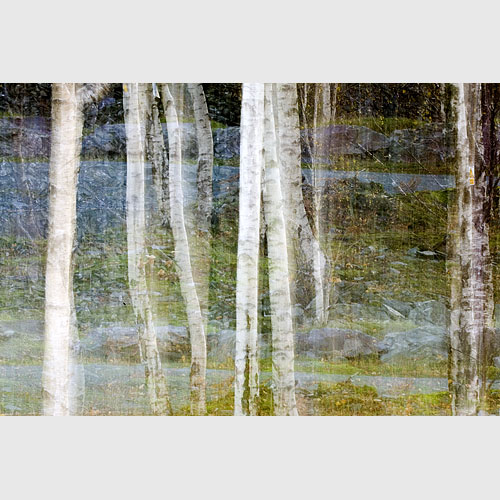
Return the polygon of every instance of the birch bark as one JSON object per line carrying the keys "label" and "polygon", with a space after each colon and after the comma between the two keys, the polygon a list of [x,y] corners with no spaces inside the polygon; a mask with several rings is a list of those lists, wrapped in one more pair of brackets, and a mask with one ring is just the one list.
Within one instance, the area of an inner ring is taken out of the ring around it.
{"label": "birch bark", "polygon": [[206,338],[204,324],[192,270],[189,244],[185,225],[183,199],[182,180],[182,163],[181,134],[175,102],[168,84],[162,84],[161,89],[163,105],[166,116],[169,146],[169,177],[170,215],[175,247],[175,258],[178,268],[181,292],[185,302],[189,327],[191,348],[191,367],[190,380],[191,402],[191,413],[195,415],[202,415],[206,413]]}
{"label": "birch bark", "polygon": [[79,88],[78,84],[52,84],[52,126],[50,170],[49,220],[47,251],[45,298],[45,332],[44,359],[42,380],[43,394],[43,410],[45,415],[58,416],[66,416],[71,414],[74,407],[74,392],[76,385],[71,382],[71,375],[74,369],[76,330],[73,302],[73,260],[72,255],[75,242],[76,218],[76,192],[83,122],[78,92]]}
{"label": "birch bark", "polygon": [[[237,321],[236,330],[235,375],[235,392],[234,411],[235,415],[256,414],[257,410],[259,381],[257,329],[258,321],[258,273],[261,205],[261,184],[263,165],[264,100],[264,84],[243,84],[241,123],[240,166],[239,221],[237,271],[236,308]],[[244,400],[244,393],[248,387],[248,409]],[[247,371],[248,378],[244,377]]]}
{"label": "birch bark", "polygon": [[145,134],[147,105],[146,94],[146,85],[130,83],[124,85],[124,104],[127,146],[127,233],[128,255],[128,279],[132,303],[138,327],[139,347],[141,361],[145,367],[146,384],[149,401],[154,415],[172,414],[168,397],[166,381],[162,368],[157,343],[152,306],[146,276],[146,269],[151,261],[146,251],[145,232]]}
{"label": "birch bark", "polygon": [[146,145],[147,155],[151,162],[152,166],[153,183],[160,219],[162,225],[167,225],[169,220],[169,214],[168,175],[168,158],[166,150],[162,127],[160,120],[159,103],[158,101],[160,97],[157,85],[153,83],[147,86],[147,105],[148,116],[146,132]]}
{"label": "birch bark", "polygon": [[43,410],[45,415],[59,416],[72,415],[83,412],[84,384],[83,366],[77,363],[78,353],[78,337],[73,287],[73,253],[75,245],[76,219],[76,200],[83,122],[83,107],[103,94],[107,88],[107,84],[52,84],[52,129],[51,138],[49,212],[45,293],[45,327],[44,358],[42,376]]}
{"label": "birch bark", "polygon": [[[277,84],[276,112],[278,141],[278,155],[281,174],[285,216],[288,223],[289,248],[291,255],[288,260],[294,267],[290,267],[292,280],[295,276],[294,269],[296,265],[301,270],[302,274],[312,274],[315,293],[315,308],[316,320],[320,323],[324,322],[327,317],[328,292],[330,268],[329,260],[321,248],[318,240],[313,231],[305,210],[302,188],[301,155],[297,88],[296,84]],[[315,155],[313,145],[308,142],[311,158]],[[296,241],[298,246],[293,245]]]}
{"label": "birch bark", "polygon": [[457,121],[457,172],[456,176],[458,229],[456,238],[460,283],[452,287],[452,320],[450,326],[450,345],[451,349],[450,372],[450,389],[452,396],[452,410],[454,415],[473,415],[477,414],[486,381],[484,376],[482,389],[480,382],[481,371],[486,362],[485,358],[493,314],[492,299],[491,266],[489,249],[488,200],[488,163],[484,153],[481,98],[482,89],[480,84],[457,84],[458,97],[454,103]]}
{"label": "birch bark", "polygon": [[213,139],[208,109],[202,84],[188,84],[187,87],[193,103],[196,134],[198,149],[197,182],[197,203],[195,220],[196,234],[193,240],[193,273],[197,288],[200,305],[206,329],[208,321],[208,303],[210,264],[211,222],[213,195],[212,191],[213,169]]}
{"label": "birch bark", "polygon": [[294,360],[294,337],[288,268],[287,231],[285,221],[279,166],[277,156],[277,143],[272,99],[273,89],[273,84],[265,84],[264,156],[265,160],[263,191],[263,201],[267,233],[269,268],[269,283],[271,310],[272,338],[272,367],[274,406],[275,414],[281,416],[298,415],[296,406],[295,393]]}

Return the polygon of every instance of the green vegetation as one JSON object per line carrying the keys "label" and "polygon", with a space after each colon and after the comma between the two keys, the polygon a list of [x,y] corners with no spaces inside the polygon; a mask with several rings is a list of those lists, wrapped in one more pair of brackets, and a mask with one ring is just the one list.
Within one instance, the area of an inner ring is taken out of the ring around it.
{"label": "green vegetation", "polygon": [[388,398],[380,397],[374,388],[367,386],[356,386],[349,380],[336,384],[320,384],[312,396],[314,404],[315,413],[320,415],[351,416],[418,415],[451,415],[451,404],[450,395],[446,392],[442,392],[430,394],[414,394],[396,398]]}

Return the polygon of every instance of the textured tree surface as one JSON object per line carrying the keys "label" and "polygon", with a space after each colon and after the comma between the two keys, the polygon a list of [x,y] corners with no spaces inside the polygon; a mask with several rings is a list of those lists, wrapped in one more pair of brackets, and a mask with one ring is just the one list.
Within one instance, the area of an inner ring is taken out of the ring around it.
{"label": "textured tree surface", "polygon": [[130,83],[124,85],[124,104],[127,139],[127,235],[128,257],[128,277],[129,287],[132,303],[138,326],[139,348],[141,360],[145,367],[146,383],[147,391],[153,414],[158,415],[165,415],[171,413],[170,403],[168,397],[166,381],[162,368],[158,348],[151,300],[146,277],[147,269],[154,264],[146,250],[145,233],[145,202],[144,198],[145,184],[145,135],[146,119],[149,105],[146,92],[146,85]]}
{"label": "textured tree surface", "polygon": [[[256,414],[259,385],[257,328],[258,324],[258,272],[261,204],[261,182],[263,166],[264,102],[264,84],[244,84],[243,91],[241,122],[241,144],[238,245],[236,307],[236,315],[235,392],[234,411],[235,415]],[[244,391],[248,389],[248,403],[244,404]]]}
{"label": "textured tree surface", "polygon": [[76,189],[81,145],[82,123],[81,104],[78,84],[54,84],[52,91],[52,136],[50,166],[50,192],[49,229],[47,247],[45,302],[45,349],[43,375],[44,415],[67,416],[75,411],[76,384],[73,376],[75,369],[74,351],[77,338],[73,290],[73,263],[72,254],[75,240],[76,218]]}
{"label": "textured tree surface", "polygon": [[474,415],[478,412],[486,380],[484,379],[481,389],[481,371],[487,358],[489,339],[491,335],[493,308],[491,280],[491,265],[489,247],[488,200],[487,190],[489,172],[485,155],[482,121],[485,115],[482,110],[481,94],[484,90],[480,84],[458,84],[455,104],[457,124],[457,201],[456,216],[451,216],[457,223],[457,229],[452,238],[452,242],[457,246],[452,255],[456,261],[452,275],[451,298],[450,345],[451,349],[450,364],[452,403],[453,412],[457,415]]}
{"label": "textured tree surface", "polygon": [[[169,150],[169,171],[170,219],[175,245],[175,258],[178,268],[181,291],[186,307],[189,328],[191,347],[191,366],[190,379],[191,401],[191,412],[195,415],[202,415],[206,413],[206,337],[204,323],[199,300],[193,275],[190,253],[190,248],[185,224],[182,182],[182,151],[181,134],[177,110],[179,103],[174,98],[169,84],[162,84],[161,88],[163,105],[165,112],[168,132]],[[177,88],[175,94],[179,95],[181,91]]]}
{"label": "textured tree surface", "polygon": [[192,101],[195,121],[196,138],[198,149],[197,174],[197,194],[194,235],[191,239],[192,251],[193,274],[196,285],[201,310],[206,328],[208,321],[208,303],[210,267],[211,221],[212,217],[213,195],[212,190],[214,157],[213,150],[213,140],[210,119],[202,84],[186,84]]}
{"label": "textured tree surface", "polygon": [[272,368],[274,403],[275,414],[283,416],[292,415],[298,415],[295,397],[294,359],[294,332],[292,318],[292,309],[290,293],[288,265],[287,234],[279,166],[277,156],[277,141],[273,107],[273,84],[265,84],[265,107],[264,140],[265,161],[263,189],[263,201],[266,225],[269,265],[269,285],[271,308],[272,338]]}

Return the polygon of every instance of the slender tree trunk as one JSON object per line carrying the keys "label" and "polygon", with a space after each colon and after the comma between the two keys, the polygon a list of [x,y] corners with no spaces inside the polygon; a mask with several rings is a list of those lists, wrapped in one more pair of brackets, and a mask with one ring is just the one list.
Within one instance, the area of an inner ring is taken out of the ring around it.
{"label": "slender tree trunk", "polygon": [[182,161],[181,134],[175,102],[168,84],[162,84],[161,89],[162,93],[163,105],[166,115],[169,145],[169,160],[170,172],[169,176],[170,206],[170,215],[175,247],[175,258],[178,268],[181,292],[185,302],[189,327],[191,347],[191,373],[190,377],[191,393],[191,413],[197,415],[202,415],[206,413],[206,340],[204,324],[197,292],[192,272],[189,244],[185,225],[183,199],[182,180]]}
{"label": "slender tree trunk", "polygon": [[[293,262],[290,268],[292,280],[295,276],[294,267],[301,269],[303,274],[312,274],[315,291],[315,307],[316,319],[320,324],[327,319],[327,313],[325,307],[327,303],[325,290],[327,290],[329,282],[330,266],[328,258],[322,250],[309,222],[305,209],[302,191],[302,181],[300,135],[297,90],[296,84],[278,84],[275,115],[277,119],[278,141],[278,155],[281,174],[283,195],[285,202],[284,206],[288,229],[289,243],[288,247],[290,251],[289,262]],[[310,153],[312,159],[314,150],[311,143],[306,139]],[[308,104],[305,96],[303,108]],[[294,242],[298,242],[298,248],[294,248]],[[294,293],[292,288],[292,298]]]}
{"label": "slender tree trunk", "polygon": [[141,361],[145,365],[146,384],[149,400],[154,415],[163,415],[171,413],[165,377],[162,368],[158,349],[151,301],[146,278],[146,268],[149,264],[151,258],[146,253],[145,232],[145,133],[147,108],[146,89],[145,84],[124,84],[124,104],[127,144],[127,232],[128,254],[128,279],[132,303],[138,326],[139,338],[139,346]]}
{"label": "slender tree trunk", "polygon": [[273,84],[265,84],[265,112],[264,135],[265,164],[263,190],[263,201],[267,231],[267,236],[269,267],[269,284],[271,308],[272,338],[272,366],[274,405],[275,414],[280,416],[293,415],[298,415],[296,406],[295,393],[294,360],[294,336],[289,282],[288,265],[287,234],[284,212],[280,176],[280,171],[277,156],[277,143],[272,100]]}
{"label": "slender tree trunk", "polygon": [[[241,123],[240,165],[239,222],[237,272],[236,309],[237,321],[235,363],[235,396],[234,409],[235,415],[251,414],[256,416],[259,392],[258,348],[257,335],[259,239],[260,233],[261,183],[263,164],[264,98],[264,84],[243,84]],[[248,389],[248,411],[244,399],[244,393]]]}
{"label": "slender tree trunk", "polygon": [[75,341],[77,337],[74,310],[73,283],[73,248],[75,244],[76,216],[76,191],[79,166],[83,120],[77,84],[52,84],[52,128],[50,168],[49,222],[47,249],[45,300],[45,348],[42,380],[44,415],[61,416],[70,415],[74,410],[76,385],[71,375],[75,373]]}
{"label": "slender tree trunk", "polygon": [[197,186],[197,203],[195,220],[196,236],[193,240],[193,273],[197,288],[200,305],[206,329],[208,322],[208,301],[210,266],[211,224],[213,197],[212,189],[213,169],[213,139],[208,109],[202,84],[187,84],[193,104],[198,151]]}
{"label": "slender tree trunk", "polygon": [[160,118],[159,105],[159,93],[156,84],[150,84],[147,89],[148,105],[148,116],[146,132],[146,143],[147,155],[150,160],[152,165],[153,183],[160,219],[162,225],[167,225],[169,218],[168,170],[168,158],[166,150]]}
{"label": "slender tree trunk", "polygon": [[53,416],[74,415],[83,411],[84,385],[83,367],[77,363],[78,353],[78,337],[73,287],[73,252],[76,242],[76,200],[83,122],[83,106],[100,97],[108,87],[104,84],[52,84],[52,123],[50,164],[49,223],[47,247],[46,281],[45,288],[45,330],[44,357],[42,378],[43,408],[44,414]]}
{"label": "slender tree trunk", "polygon": [[[481,397],[485,392],[488,342],[492,324],[493,310],[491,274],[491,262],[489,248],[488,199],[488,161],[485,157],[482,126],[481,84],[458,84],[458,98],[455,102],[457,122],[457,154],[458,160],[457,183],[457,210],[458,226],[456,239],[460,280],[452,289],[452,317],[450,333],[451,359],[450,363],[452,403],[452,410],[455,415],[476,415],[479,408]],[[483,383],[481,388],[480,378],[482,374]]]}

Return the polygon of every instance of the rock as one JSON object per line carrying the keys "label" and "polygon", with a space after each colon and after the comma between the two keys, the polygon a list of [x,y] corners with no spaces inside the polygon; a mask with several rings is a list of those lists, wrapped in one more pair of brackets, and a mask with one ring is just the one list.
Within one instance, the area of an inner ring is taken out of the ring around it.
{"label": "rock", "polygon": [[407,255],[411,257],[416,257],[418,250],[418,248],[417,247],[413,247],[407,251]]}
{"label": "rock", "polygon": [[0,340],[6,340],[10,338],[15,335],[15,331],[11,329],[6,329],[0,328]]}
{"label": "rock", "polygon": [[[110,325],[93,329],[86,335],[81,338],[80,345],[83,353],[89,355],[111,357],[119,357],[123,355],[138,354],[138,331],[137,326]],[[186,327],[169,325],[167,326],[157,326],[156,331],[158,347],[160,354],[171,357],[177,358],[183,355],[189,355],[190,351],[190,345],[188,332]]]}
{"label": "rock", "polygon": [[[315,130],[307,129],[301,131],[302,141],[302,157],[304,162],[310,162],[309,151],[306,145],[308,140],[327,145],[326,150],[335,155],[359,155],[364,156],[377,151],[389,149],[390,143],[389,139],[384,135],[366,127],[351,125],[332,125],[327,127],[320,127]],[[329,163],[331,158],[319,158],[320,161]]]}
{"label": "rock", "polygon": [[0,119],[0,156],[11,157],[22,157],[26,159],[44,157],[48,157],[50,149],[50,120],[40,116],[35,116],[31,117],[12,117]]}
{"label": "rock", "polygon": [[293,308],[293,312],[292,313],[295,318],[299,318],[303,316],[304,315],[304,311],[300,304],[296,304]]}
{"label": "rock", "polygon": [[5,410],[14,412],[17,411],[21,411],[21,408],[17,406],[10,404],[6,404],[4,407]]}
{"label": "rock", "polygon": [[347,316],[354,319],[362,321],[374,321],[385,322],[390,320],[390,316],[386,308],[381,308],[380,306],[363,304],[364,303],[347,303],[345,304],[336,304],[333,309],[334,317],[339,316]]}
{"label": "rock", "polygon": [[82,140],[82,155],[85,156],[95,157],[110,156],[126,156],[126,139],[125,124],[107,124],[98,127],[90,134],[84,136]]}
{"label": "rock", "polygon": [[382,341],[378,343],[377,347],[382,353],[380,360],[390,363],[407,360],[414,360],[437,361],[447,359],[448,354],[446,333],[445,328],[437,326],[430,325],[403,332],[395,332],[387,334]]}
{"label": "rock", "polygon": [[438,257],[438,253],[429,250],[425,250],[423,251],[417,251],[417,256],[422,256],[426,258],[434,258]]}
{"label": "rock", "polygon": [[297,355],[321,359],[322,358],[335,359],[346,358],[353,358],[370,355],[378,353],[377,342],[375,338],[371,336],[358,331],[345,329],[333,328],[321,328],[311,330],[307,332],[297,332],[296,337],[296,351]]}
{"label": "rock", "polygon": [[405,302],[393,299],[384,299],[383,305],[387,311],[387,308],[394,310],[402,316],[407,318],[414,307],[414,303],[410,302]]}
{"label": "rock", "polygon": [[364,255],[373,254],[376,250],[376,248],[375,247],[370,245],[370,246],[363,248],[360,253],[362,254],[360,255]]}
{"label": "rock", "polygon": [[388,151],[391,161],[400,162],[442,162],[454,156],[454,147],[447,139],[445,129],[441,123],[432,123],[419,128],[411,129],[395,130],[392,135],[388,138]]}
{"label": "rock", "polygon": [[213,131],[214,149],[214,157],[226,160],[236,158],[238,158],[240,154],[240,134],[239,127],[228,127],[224,128],[218,128]]}
{"label": "rock", "polygon": [[219,362],[223,362],[229,359],[234,359],[235,354],[236,336],[236,330],[226,329],[208,336],[208,352],[207,354],[210,359],[215,360]]}
{"label": "rock", "polygon": [[406,317],[405,316],[395,309],[390,306],[386,304],[383,304],[383,306],[387,311],[392,318],[397,319],[403,319]]}
{"label": "rock", "polygon": [[414,302],[414,308],[409,312],[408,319],[412,320],[416,325],[427,324],[445,326],[447,322],[448,312],[447,308],[443,303],[433,300],[418,302]]}
{"label": "rock", "polygon": [[493,362],[495,367],[498,368],[500,368],[500,356],[496,356],[498,357],[493,358]]}

